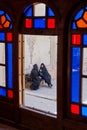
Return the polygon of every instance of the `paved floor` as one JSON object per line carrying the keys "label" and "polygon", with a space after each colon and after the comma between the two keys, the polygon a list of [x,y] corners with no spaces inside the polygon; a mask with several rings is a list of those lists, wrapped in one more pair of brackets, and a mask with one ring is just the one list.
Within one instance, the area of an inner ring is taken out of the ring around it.
{"label": "paved floor", "polygon": [[30,107],[30,108],[39,110],[44,111],[51,114],[55,114],[56,116],[57,112],[57,95],[56,91],[57,93],[56,85],[55,83],[51,83],[53,84],[52,88],[49,88],[46,84],[42,85],[39,86],[41,87],[37,90],[31,90],[28,88],[24,90],[24,96],[25,94],[24,100],[24,104],[26,107]]}
{"label": "paved floor", "polygon": [[[56,87],[56,85],[53,85],[52,88],[47,87],[47,85],[41,85],[39,89],[35,91],[31,90],[28,88],[26,88],[24,92],[25,94],[25,102],[24,100],[25,106],[30,107],[33,109],[33,108],[44,111],[49,113],[54,114],[56,115],[57,113],[57,106],[56,97],[57,99],[56,90],[57,92]],[[10,126],[6,125],[0,123],[0,130],[20,130],[15,128],[14,128]]]}

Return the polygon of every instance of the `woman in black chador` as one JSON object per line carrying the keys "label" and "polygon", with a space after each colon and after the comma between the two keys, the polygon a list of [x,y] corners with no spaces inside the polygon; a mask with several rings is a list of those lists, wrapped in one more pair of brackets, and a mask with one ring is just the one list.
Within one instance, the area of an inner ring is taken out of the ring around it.
{"label": "woman in black chador", "polygon": [[45,82],[49,85],[47,86],[52,87],[51,80],[51,76],[46,68],[47,67],[43,64],[45,63],[41,63],[40,69],[39,72],[40,77],[44,80],[45,80]]}
{"label": "woman in black chador", "polygon": [[37,64],[34,64],[33,66],[33,70],[32,68],[30,76],[31,79],[31,83],[30,88],[33,90],[37,90],[39,87],[41,80],[39,76],[38,69],[38,68]]}

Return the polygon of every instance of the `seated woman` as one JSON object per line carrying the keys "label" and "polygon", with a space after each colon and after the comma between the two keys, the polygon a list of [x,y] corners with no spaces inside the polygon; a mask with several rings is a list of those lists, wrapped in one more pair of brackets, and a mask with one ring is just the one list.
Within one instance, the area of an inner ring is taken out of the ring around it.
{"label": "seated woman", "polygon": [[48,72],[48,70],[47,70],[45,65],[43,64],[45,63],[41,63],[40,70],[39,71],[39,75],[44,81],[45,79],[45,82],[49,85],[47,86],[52,87],[51,80],[51,76]]}
{"label": "seated woman", "polygon": [[38,68],[37,64],[34,64],[33,67],[33,69],[32,69],[30,74],[31,82],[30,88],[33,90],[35,90],[39,89],[39,84],[40,86],[41,79],[38,72]]}

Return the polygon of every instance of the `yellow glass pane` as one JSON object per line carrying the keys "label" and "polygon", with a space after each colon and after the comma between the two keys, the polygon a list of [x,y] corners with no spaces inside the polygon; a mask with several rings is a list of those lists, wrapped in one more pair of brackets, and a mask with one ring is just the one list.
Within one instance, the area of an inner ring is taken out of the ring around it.
{"label": "yellow glass pane", "polygon": [[5,15],[1,16],[1,24],[2,24],[6,21],[6,17],[4,16]]}
{"label": "yellow glass pane", "polygon": [[4,25],[4,27],[9,27],[10,23],[9,21],[6,21]]}
{"label": "yellow glass pane", "polygon": [[87,28],[87,24],[84,22],[86,21],[84,21],[81,19],[76,22],[77,26],[77,27],[82,28]]}
{"label": "yellow glass pane", "polygon": [[86,11],[83,16],[84,20],[87,21],[87,11]]}

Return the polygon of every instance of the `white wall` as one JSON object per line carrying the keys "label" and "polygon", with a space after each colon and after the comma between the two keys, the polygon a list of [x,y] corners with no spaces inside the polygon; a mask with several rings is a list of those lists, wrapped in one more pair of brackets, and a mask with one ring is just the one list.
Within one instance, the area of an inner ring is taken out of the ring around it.
{"label": "white wall", "polygon": [[28,73],[30,73],[31,70],[33,65],[36,64],[38,64],[39,67],[41,63],[44,63],[46,66],[53,79],[56,79],[56,75],[57,61],[57,36],[50,36],[34,35],[24,35],[24,53],[25,57],[24,64],[24,68],[25,74]]}

